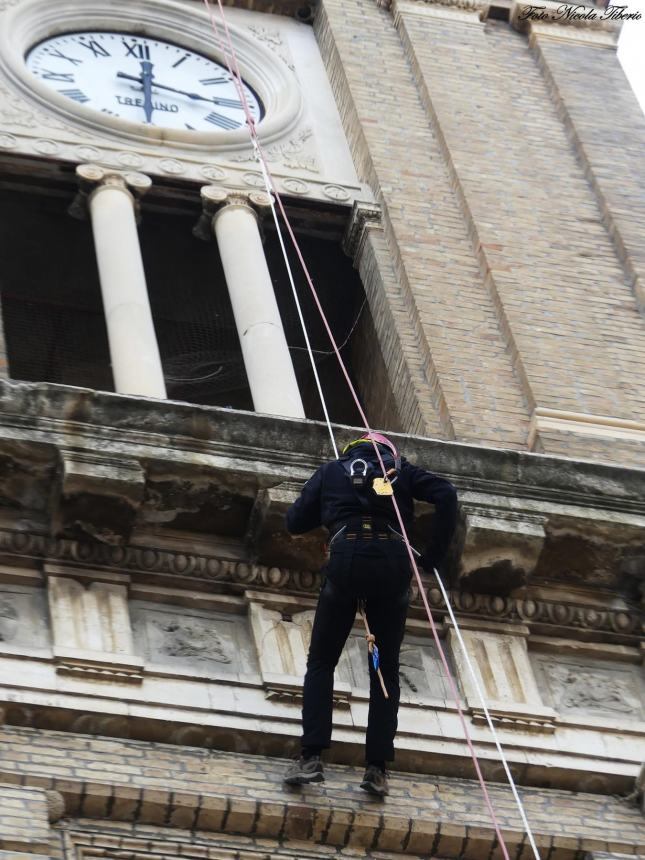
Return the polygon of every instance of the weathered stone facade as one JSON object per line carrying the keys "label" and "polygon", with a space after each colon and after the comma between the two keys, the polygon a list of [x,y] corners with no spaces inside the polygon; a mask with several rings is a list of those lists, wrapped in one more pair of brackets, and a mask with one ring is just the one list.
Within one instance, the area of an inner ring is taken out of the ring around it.
{"label": "weathered stone facade", "polygon": [[[635,166],[643,158],[645,122],[616,61],[616,29],[602,20],[581,25],[528,21],[521,2],[321,0],[317,3],[227,2],[243,50],[264,57],[301,107],[266,147],[281,190],[310,231],[330,221],[360,275],[368,309],[356,331],[353,369],[372,424],[390,431],[408,458],[453,480],[461,498],[458,531],[442,571],[478,683],[483,688],[543,860],[620,860],[645,856],[642,765],[645,758],[645,544],[643,251],[639,231],[645,217],[645,188]],[[338,667],[334,688],[334,736],[325,785],[287,791],[281,781],[286,758],[298,749],[302,680],[324,553],[324,533],[288,537],[283,514],[315,467],[330,455],[327,429],[317,422],[10,378],[0,378],[0,860],[323,858],[502,858],[416,584],[401,656],[401,706],[391,795],[383,805],[358,790],[368,697],[363,631],[357,623]],[[108,173],[145,169],[154,206],[201,216],[200,187],[213,183],[235,197],[259,186],[247,141],[195,146],[123,135],[30,97],[7,58],[0,63],[0,180],[5,188],[45,186],[79,209],[74,169],[89,161]],[[511,858],[533,856],[438,583],[427,576],[423,584]],[[77,15],[154,14],[155,27],[186,17],[186,40],[207,21],[196,0],[91,1]],[[13,22],[36,28],[38,0],[0,2],[0,35],[6,42]],[[420,503],[411,540],[422,542],[433,508]],[[356,427],[335,426],[339,443],[356,436]]]}

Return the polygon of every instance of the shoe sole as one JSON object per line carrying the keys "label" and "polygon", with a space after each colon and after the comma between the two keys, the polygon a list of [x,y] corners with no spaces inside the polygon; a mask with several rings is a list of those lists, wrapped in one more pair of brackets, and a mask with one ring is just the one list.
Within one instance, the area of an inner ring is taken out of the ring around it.
{"label": "shoe sole", "polygon": [[380,788],[370,781],[363,781],[360,786],[363,790],[371,794],[376,796],[383,797],[387,796],[389,792],[388,789],[384,789]]}
{"label": "shoe sole", "polygon": [[313,783],[317,783],[324,782],[325,778],[323,773],[316,773],[312,775],[300,776],[296,776],[284,779],[283,782],[288,785],[297,786]]}

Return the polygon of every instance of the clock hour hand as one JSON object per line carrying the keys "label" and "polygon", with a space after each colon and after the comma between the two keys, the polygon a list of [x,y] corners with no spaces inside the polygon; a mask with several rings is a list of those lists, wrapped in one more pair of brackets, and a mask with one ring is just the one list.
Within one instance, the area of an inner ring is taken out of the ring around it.
{"label": "clock hour hand", "polygon": [[[167,85],[163,85],[153,81],[151,85],[157,88],[186,96],[193,100],[199,100],[231,107],[242,107],[241,102],[234,101],[233,105],[231,103],[233,100],[205,97],[198,94],[178,89]],[[117,72],[117,77],[141,83],[142,79],[139,77],[127,74],[123,72]]]}
{"label": "clock hour hand", "polygon": [[141,81],[143,89],[143,98],[144,104],[143,106],[147,123],[151,124],[153,110],[152,97],[153,75],[152,73],[153,65],[150,61],[141,61],[141,66],[142,72]]}

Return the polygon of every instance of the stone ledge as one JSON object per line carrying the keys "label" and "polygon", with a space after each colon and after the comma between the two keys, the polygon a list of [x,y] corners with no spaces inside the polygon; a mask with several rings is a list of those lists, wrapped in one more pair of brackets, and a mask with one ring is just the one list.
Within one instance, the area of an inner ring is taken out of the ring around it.
{"label": "stone ledge", "polygon": [[[65,815],[77,819],[62,825],[76,843],[103,847],[103,856],[122,856],[111,851],[167,853],[167,835],[173,834],[172,844],[181,843],[181,829],[189,830],[205,841],[210,833],[222,835],[225,845],[241,852],[238,856],[253,856],[254,842],[236,844],[235,839],[276,839],[283,848],[296,848],[299,840],[309,841],[307,856],[337,856],[330,849],[343,849],[343,854],[362,851],[389,851],[427,856],[428,844],[436,844],[445,859],[490,857],[494,836],[476,780],[439,777],[421,778],[398,772],[391,773],[391,794],[384,806],[358,789],[362,769],[329,766],[325,785],[292,790],[280,784],[286,761],[222,753],[206,758],[189,749],[177,753],[188,769],[181,780],[171,776],[167,787],[126,784],[123,778],[113,782],[77,778],[52,780],[65,800]],[[579,795],[553,790],[526,793],[524,799],[539,848],[558,860],[575,860],[585,851],[606,850],[632,855],[643,848],[642,820],[638,811],[605,796]],[[523,830],[519,815],[511,801],[507,785],[488,785],[512,857],[522,844]],[[94,820],[130,823],[133,829],[112,829],[109,835],[97,835]],[[562,804],[566,833],[562,833],[562,820],[554,821],[550,809],[558,803]],[[148,754],[160,754],[168,770],[172,767],[166,751],[157,747]],[[215,792],[203,789],[206,784],[226,785],[227,789]],[[191,787],[191,774],[201,774],[199,786]],[[187,844],[180,856],[194,856]],[[162,834],[146,828],[163,825]],[[139,751],[145,745],[128,743]]]}

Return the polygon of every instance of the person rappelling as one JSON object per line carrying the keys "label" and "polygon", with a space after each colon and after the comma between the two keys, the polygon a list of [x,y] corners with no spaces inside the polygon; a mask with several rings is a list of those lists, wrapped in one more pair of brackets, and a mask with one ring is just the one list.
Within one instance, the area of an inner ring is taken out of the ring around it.
{"label": "person rappelling", "polygon": [[[323,525],[329,530],[329,558],[322,572],[323,582],[314,619],[303,690],[301,755],[290,764],[283,781],[292,786],[324,781],[322,752],[331,745],[334,671],[353,625],[358,605],[364,607],[370,653],[369,658],[370,696],[365,754],[366,768],[360,788],[379,796],[388,795],[386,763],[393,761],[399,699],[399,654],[404,634],[412,572],[408,551],[399,527],[391,496],[396,498],[406,529],[412,524],[415,499],[432,503],[435,508],[431,534],[417,563],[430,572],[442,561],[456,527],[457,493],[452,483],[405,460],[388,437],[378,433],[367,433],[346,445],[340,458],[321,465],[305,485],[297,501],[287,511],[287,529],[292,534],[302,534]],[[374,447],[378,446],[386,477]]]}

